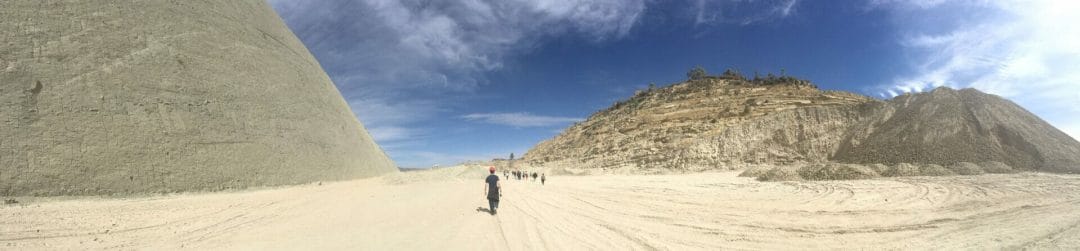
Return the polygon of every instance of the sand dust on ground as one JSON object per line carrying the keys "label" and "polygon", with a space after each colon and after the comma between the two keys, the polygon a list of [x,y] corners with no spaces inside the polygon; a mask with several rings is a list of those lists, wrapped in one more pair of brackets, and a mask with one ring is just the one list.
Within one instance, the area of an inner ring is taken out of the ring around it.
{"label": "sand dust on ground", "polygon": [[1080,176],[1026,173],[1001,175],[896,178],[850,181],[796,182],[760,182],[737,176],[738,172],[643,176],[551,176],[545,186],[533,181],[503,180],[504,194],[497,217],[487,214],[480,175],[445,175],[435,171],[404,173],[387,177],[251,191],[174,195],[124,199],[84,198],[20,203],[0,207],[0,250],[70,249],[313,250],[340,249],[407,250],[450,250],[679,249],[980,249],[993,248],[1079,249],[1080,241]]}

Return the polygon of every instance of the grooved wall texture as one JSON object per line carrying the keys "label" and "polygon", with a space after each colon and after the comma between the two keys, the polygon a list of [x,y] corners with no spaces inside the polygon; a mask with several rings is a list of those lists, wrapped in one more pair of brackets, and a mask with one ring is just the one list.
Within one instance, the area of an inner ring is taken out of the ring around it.
{"label": "grooved wall texture", "polygon": [[65,1],[5,0],[0,6],[0,103],[0,195],[89,195],[168,192],[292,184],[373,176],[398,170],[364,129],[322,68],[266,2],[259,0],[199,1]]}

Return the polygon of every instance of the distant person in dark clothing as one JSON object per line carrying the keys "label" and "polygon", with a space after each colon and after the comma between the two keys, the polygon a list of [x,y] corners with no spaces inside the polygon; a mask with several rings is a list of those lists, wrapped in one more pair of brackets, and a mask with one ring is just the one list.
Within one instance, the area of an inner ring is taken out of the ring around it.
{"label": "distant person in dark clothing", "polygon": [[542,183],[543,186],[546,181],[546,177],[545,174],[541,174],[540,178]]}
{"label": "distant person in dark clothing", "polygon": [[501,187],[498,176],[495,173],[495,167],[491,166],[489,169],[490,175],[486,178],[484,192],[486,197],[489,202],[490,215],[495,215],[497,211],[499,200],[501,196]]}

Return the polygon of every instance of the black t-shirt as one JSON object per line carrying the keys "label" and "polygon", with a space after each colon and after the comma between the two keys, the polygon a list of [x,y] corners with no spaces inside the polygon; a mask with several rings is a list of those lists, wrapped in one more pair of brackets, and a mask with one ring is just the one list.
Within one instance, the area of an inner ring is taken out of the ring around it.
{"label": "black t-shirt", "polygon": [[500,178],[496,175],[492,174],[487,177],[485,182],[487,183],[488,187],[488,191],[487,198],[490,199],[498,199],[499,197],[499,191],[497,183],[498,183],[499,179]]}

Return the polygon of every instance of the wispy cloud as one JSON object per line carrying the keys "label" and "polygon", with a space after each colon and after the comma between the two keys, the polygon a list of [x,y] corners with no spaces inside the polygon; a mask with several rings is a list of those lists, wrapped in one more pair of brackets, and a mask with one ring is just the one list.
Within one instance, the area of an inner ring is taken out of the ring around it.
{"label": "wispy cloud", "polygon": [[[868,6],[870,8],[879,8],[883,7],[888,8],[917,8],[924,9],[938,6],[948,2],[950,0],[870,0]],[[973,0],[957,0],[953,2],[967,1],[972,2],[976,2]]]}
{"label": "wispy cloud", "polygon": [[694,23],[698,25],[705,24],[734,23],[746,25],[758,22],[781,19],[794,13],[799,0],[743,0],[725,1],[693,0],[690,4],[694,10]]}
{"label": "wispy cloud", "polygon": [[[1012,99],[1076,138],[1080,138],[1080,110],[1080,24],[1080,15],[1075,15],[1075,10],[1080,9],[1080,2],[1047,0],[1039,1],[883,1],[872,1],[875,8],[885,8],[898,17],[897,25],[904,34],[899,42],[908,54],[915,72],[897,77],[890,85],[881,87],[881,94],[890,97],[906,92],[917,92],[940,86],[949,86],[959,88],[972,87]],[[923,16],[937,21],[931,23],[910,22],[902,17]]]}
{"label": "wispy cloud", "polygon": [[467,120],[518,127],[541,127],[561,125],[581,121],[581,118],[559,117],[535,115],[522,112],[516,113],[482,113],[468,114],[461,117]]}

